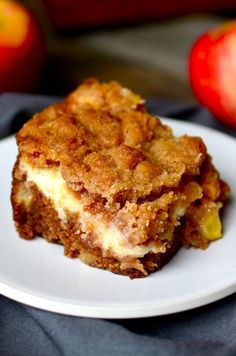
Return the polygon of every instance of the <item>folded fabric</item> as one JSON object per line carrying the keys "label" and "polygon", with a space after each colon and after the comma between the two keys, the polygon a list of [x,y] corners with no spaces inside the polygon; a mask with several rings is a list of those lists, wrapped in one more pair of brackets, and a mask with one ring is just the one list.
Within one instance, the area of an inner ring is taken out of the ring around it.
{"label": "folded fabric", "polygon": [[[236,352],[236,340],[235,336],[236,324],[236,293],[215,303],[189,311],[165,316],[130,320],[111,320],[84,318],[63,315],[44,311],[19,303],[0,295],[0,356],[14,355],[19,356],[31,355],[38,356],[64,355],[69,356],[79,355],[93,356],[97,355],[110,356],[118,356],[123,354],[127,356],[177,356],[194,356],[215,355],[234,356]],[[0,97],[0,134],[2,138],[17,131],[23,123],[35,113],[56,100],[61,99],[31,95],[5,94]],[[182,104],[167,102],[149,101],[148,106],[152,113],[161,116],[168,116],[209,126],[236,136],[236,133],[225,127],[217,121],[204,109],[191,104]]]}

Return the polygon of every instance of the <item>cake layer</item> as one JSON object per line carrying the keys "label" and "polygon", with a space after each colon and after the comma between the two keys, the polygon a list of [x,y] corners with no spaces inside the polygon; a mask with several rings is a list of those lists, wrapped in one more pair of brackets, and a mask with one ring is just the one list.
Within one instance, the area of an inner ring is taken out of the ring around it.
{"label": "cake layer", "polygon": [[[134,257],[138,258],[143,256],[150,252],[157,253],[164,253],[166,250],[166,242],[162,244],[159,239],[153,240],[145,244],[140,244],[136,245],[129,243],[128,230],[125,234],[117,228],[114,222],[116,220],[115,213],[113,213],[113,219],[107,221],[106,217],[103,213],[97,214],[93,214],[85,209],[82,199],[77,195],[67,185],[65,181],[61,176],[59,169],[55,167],[39,169],[30,167],[30,166],[21,162],[21,168],[22,174],[26,176],[26,183],[18,193],[17,200],[21,203],[25,204],[26,208],[31,204],[30,191],[30,184],[27,190],[27,183],[33,183],[45,197],[49,199],[57,213],[60,220],[64,221],[68,221],[68,212],[77,215],[79,234],[87,234],[93,231],[94,237],[93,242],[94,246],[101,248],[105,257],[107,253],[119,259],[126,257]],[[185,209],[182,202],[180,206],[177,205],[174,213],[177,221],[185,214]],[[162,234],[162,241],[168,241],[168,237]]]}
{"label": "cake layer", "polygon": [[[15,167],[16,176],[23,178],[21,179],[15,179],[13,183],[12,196],[12,202],[14,206],[14,219],[20,236],[27,239],[31,239],[37,236],[42,236],[50,242],[54,242],[62,244],[64,248],[65,255],[73,258],[77,257],[85,263],[91,266],[109,270],[115,273],[129,276],[131,278],[137,278],[144,277],[151,273],[160,269],[174,255],[181,245],[180,234],[176,233],[172,240],[163,244],[153,242],[149,243],[145,246],[129,246],[123,235],[115,228],[109,226],[90,214],[90,220],[93,224],[92,233],[84,233],[81,224],[81,220],[83,213],[83,209],[63,184],[58,184],[54,181],[56,188],[60,186],[59,190],[50,187],[50,178],[46,189],[39,189],[39,185],[43,188],[43,184],[37,185],[31,181],[35,173],[26,177],[26,172],[20,170],[17,163]],[[55,202],[50,197],[59,192],[61,198],[66,195],[67,204],[57,210]],[[43,173],[40,178],[36,177],[35,181],[44,180]],[[119,240],[116,240],[117,235]]]}

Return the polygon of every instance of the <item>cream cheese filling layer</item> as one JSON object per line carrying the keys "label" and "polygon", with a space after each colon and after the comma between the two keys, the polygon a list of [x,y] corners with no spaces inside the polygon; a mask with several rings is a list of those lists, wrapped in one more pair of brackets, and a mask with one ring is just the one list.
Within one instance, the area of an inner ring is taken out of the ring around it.
{"label": "cream cheese filling layer", "polygon": [[[33,168],[27,164],[21,162],[21,170],[26,174],[28,182],[33,182],[45,196],[52,201],[60,219],[63,221],[67,221],[67,211],[78,214],[78,221],[81,225],[82,232],[86,232],[89,229],[95,233],[96,237],[94,244],[102,248],[106,252],[111,253],[118,258],[131,257],[142,257],[146,254],[151,251],[155,253],[161,252],[165,252],[165,248],[150,243],[145,246],[133,246],[127,243],[127,239],[117,228],[114,224],[104,222],[101,215],[93,215],[87,211],[85,211],[82,203],[73,193],[68,187],[65,181],[62,177],[58,168],[47,168],[41,169]],[[22,193],[20,199],[23,200]]]}

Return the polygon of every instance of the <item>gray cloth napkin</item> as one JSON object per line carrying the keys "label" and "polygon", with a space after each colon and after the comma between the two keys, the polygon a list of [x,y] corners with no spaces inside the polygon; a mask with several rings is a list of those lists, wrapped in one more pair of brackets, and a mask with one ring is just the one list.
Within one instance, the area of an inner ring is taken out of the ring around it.
{"label": "gray cloth napkin", "polygon": [[[129,356],[205,356],[236,356],[236,293],[219,301],[206,306],[189,311],[165,316],[148,318],[124,320],[109,320],[85,318],[61,315],[40,310],[14,301],[0,295],[0,356],[55,356],[59,355],[78,356],[118,356],[122,355]],[[0,96],[0,137],[2,138],[17,131],[25,120],[44,107],[55,101],[55,99],[41,96],[12,94],[5,94]],[[147,103],[151,112],[157,115],[179,118],[215,128],[226,133],[236,136],[236,131],[232,131],[219,123],[204,109],[191,104],[182,104],[151,100]]]}

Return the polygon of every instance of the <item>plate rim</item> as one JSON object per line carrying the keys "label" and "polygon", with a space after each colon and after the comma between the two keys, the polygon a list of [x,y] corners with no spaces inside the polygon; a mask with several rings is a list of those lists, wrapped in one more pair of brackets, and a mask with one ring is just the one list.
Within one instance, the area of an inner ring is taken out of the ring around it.
{"label": "plate rim", "polygon": [[198,308],[220,300],[235,293],[236,291],[236,281],[230,285],[220,289],[217,289],[210,294],[202,294],[200,293],[198,297],[189,301],[183,300],[178,301],[176,304],[170,305],[166,303],[157,304],[150,306],[147,304],[139,306],[136,308],[130,308],[130,306],[98,306],[84,305],[73,303],[68,303],[50,298],[40,296],[35,293],[24,292],[23,290],[12,287],[7,284],[0,281],[0,292],[4,296],[26,305],[50,312],[74,316],[94,318],[113,319],[130,319],[168,315],[182,312]]}

